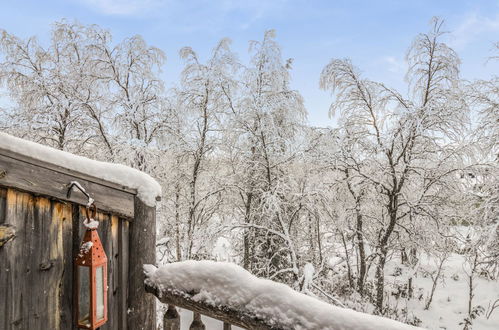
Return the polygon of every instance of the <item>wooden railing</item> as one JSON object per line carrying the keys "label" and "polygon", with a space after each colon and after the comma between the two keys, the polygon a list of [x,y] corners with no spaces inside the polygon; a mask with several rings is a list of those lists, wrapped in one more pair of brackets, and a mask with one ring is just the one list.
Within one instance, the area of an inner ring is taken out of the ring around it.
{"label": "wooden railing", "polygon": [[153,294],[164,304],[168,304],[168,308],[164,315],[163,322],[163,330],[180,330],[180,316],[175,306],[189,310],[193,312],[193,320],[190,326],[189,330],[204,330],[206,328],[201,319],[201,314],[223,322],[223,330],[230,330],[232,325],[246,329],[265,330],[284,330],[289,328],[285,326],[273,323],[273,324],[256,316],[233,309],[227,306],[213,306],[206,303],[194,300],[193,297],[198,292],[185,293],[167,289],[160,290],[156,287],[146,283],[146,291]]}
{"label": "wooden railing", "polygon": [[[412,330],[421,329],[390,319],[359,312],[330,304],[296,291],[286,285],[256,277],[234,264],[210,261],[195,261],[191,260],[164,265],[160,268],[150,265],[144,265],[145,282],[145,291],[151,293],[163,303],[169,305],[164,317],[164,330],[180,330],[180,317],[175,306],[194,312],[190,330],[206,329],[201,319],[201,314],[223,322],[223,330],[231,329],[232,325],[247,329],[262,330],[317,329],[340,330]],[[210,329],[216,328],[210,325]]]}

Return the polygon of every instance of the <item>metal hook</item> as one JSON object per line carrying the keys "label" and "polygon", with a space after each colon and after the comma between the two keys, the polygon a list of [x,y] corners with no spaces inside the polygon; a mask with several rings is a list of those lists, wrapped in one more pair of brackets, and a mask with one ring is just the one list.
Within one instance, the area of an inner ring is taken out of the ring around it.
{"label": "metal hook", "polygon": [[80,184],[76,181],[71,181],[71,182],[68,188],[67,195],[67,199],[70,199],[73,188],[74,187],[75,187],[79,190],[88,198],[89,204],[93,204],[94,203],[90,203],[93,199],[90,196]]}
{"label": "metal hook", "polygon": [[[88,201],[87,205],[86,206],[86,212],[87,220],[89,220],[96,217],[97,211],[96,205],[95,205],[94,201],[81,185],[79,182],[75,181],[71,181],[67,193],[67,199],[70,199],[73,188],[74,187],[75,187],[79,190],[87,197]],[[90,214],[89,210],[92,210],[92,213]]]}

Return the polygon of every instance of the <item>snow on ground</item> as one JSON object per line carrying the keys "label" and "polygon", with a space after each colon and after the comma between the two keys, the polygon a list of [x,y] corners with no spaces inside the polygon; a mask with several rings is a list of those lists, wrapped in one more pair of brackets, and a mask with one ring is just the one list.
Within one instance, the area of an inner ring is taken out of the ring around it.
{"label": "snow on ground", "polygon": [[24,155],[38,160],[82,173],[136,190],[138,198],[149,206],[155,206],[156,198],[161,195],[161,187],[154,179],[147,174],[132,168],[119,164],[115,164],[97,161],[93,160],[22,139],[0,132],[0,148],[16,153]]}
{"label": "snow on ground", "polygon": [[[433,330],[440,330],[445,329],[449,330],[462,329],[464,325],[460,324],[467,315],[469,295],[469,291],[463,256],[458,254],[452,254],[444,265],[443,280],[439,281],[429,310],[424,310],[425,301],[432,287],[432,279],[428,276],[424,278],[420,270],[414,279],[415,293],[415,298],[410,300],[407,304],[407,310],[422,320],[422,327]],[[480,305],[486,309],[489,304],[499,298],[499,281],[492,281],[478,276],[475,278],[473,306]],[[473,321],[472,330],[499,330],[499,309],[496,309],[488,320],[483,314]],[[420,268],[429,271],[436,270],[435,260],[428,258],[423,258],[420,262]],[[403,273],[401,276],[387,276],[387,283],[405,282],[405,277]],[[395,262],[387,266],[387,274],[393,273],[389,270],[394,268]],[[396,303],[392,299],[392,304]]]}
{"label": "snow on ground", "polygon": [[285,285],[268,280],[255,277],[242,268],[232,263],[208,261],[189,261],[173,263],[157,268],[151,265],[145,265],[146,280],[160,288],[172,288],[185,292],[199,292],[193,298],[215,306],[228,306],[289,327],[290,329],[305,330],[329,329],[333,330],[408,330],[417,328],[388,319],[330,305],[315,298],[297,292]]}

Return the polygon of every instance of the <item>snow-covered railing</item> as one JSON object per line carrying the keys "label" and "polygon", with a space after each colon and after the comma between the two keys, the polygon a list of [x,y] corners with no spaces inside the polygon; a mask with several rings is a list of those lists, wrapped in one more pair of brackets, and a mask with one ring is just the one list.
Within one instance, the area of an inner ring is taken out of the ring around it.
{"label": "snow-covered railing", "polygon": [[[169,264],[158,268],[151,265],[144,265],[146,291],[152,293],[162,302],[170,305],[165,317],[166,321],[164,329],[173,330],[180,329],[178,315],[172,306],[177,306],[195,312],[195,322],[199,322],[199,313],[224,322],[224,329],[230,329],[230,324],[249,329],[260,329],[287,330],[291,329],[312,330],[322,329],[339,330],[409,330],[418,328],[392,320],[330,305],[315,298],[295,291],[286,285],[255,277],[237,265],[229,263],[209,261],[186,261]],[[190,329],[204,329],[201,325]]]}

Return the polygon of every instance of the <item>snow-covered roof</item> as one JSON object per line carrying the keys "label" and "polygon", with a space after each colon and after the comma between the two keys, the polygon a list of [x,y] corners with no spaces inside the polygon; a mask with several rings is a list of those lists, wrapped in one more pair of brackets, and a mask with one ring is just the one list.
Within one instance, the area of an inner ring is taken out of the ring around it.
{"label": "snow-covered roof", "polygon": [[0,132],[0,149],[23,155],[40,161],[58,166],[128,188],[136,191],[139,199],[149,206],[155,206],[156,198],[161,195],[161,187],[157,181],[147,174],[138,170],[119,164],[109,163],[93,160],[29,141]]}
{"label": "snow-covered roof", "polygon": [[151,265],[145,265],[146,283],[159,288],[160,292],[180,292],[187,295],[194,292],[193,300],[206,303],[213,306],[226,307],[237,310],[244,314],[253,315],[261,319],[268,320],[271,324],[284,325],[292,329],[310,330],[314,329],[347,330],[413,330],[418,328],[392,320],[330,305],[315,298],[298,292],[285,285],[268,280],[257,278],[242,268],[232,263],[208,261],[190,261],[173,263],[157,268]]}

